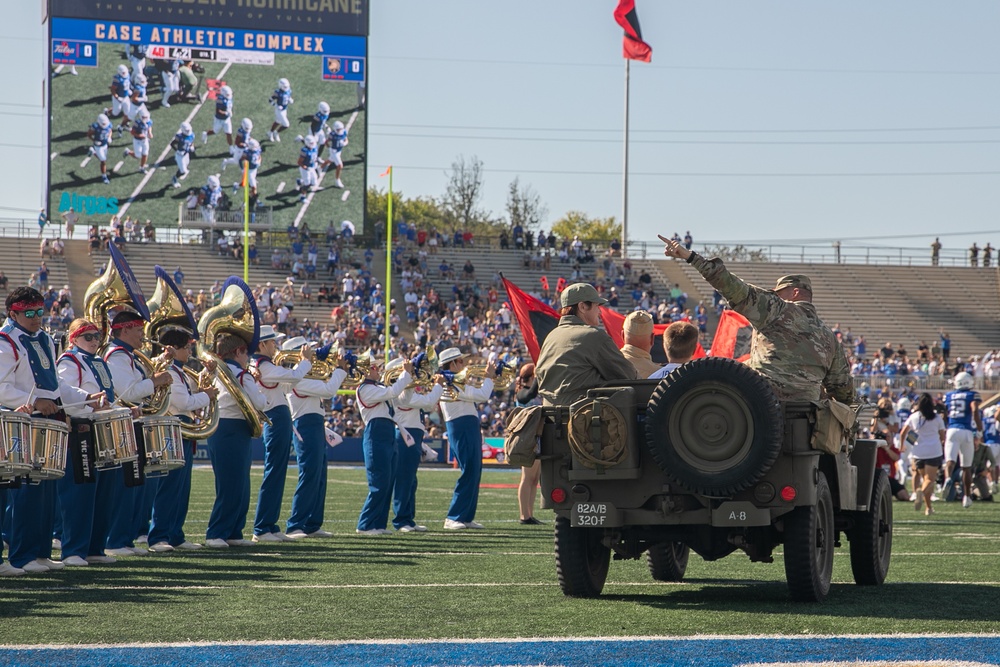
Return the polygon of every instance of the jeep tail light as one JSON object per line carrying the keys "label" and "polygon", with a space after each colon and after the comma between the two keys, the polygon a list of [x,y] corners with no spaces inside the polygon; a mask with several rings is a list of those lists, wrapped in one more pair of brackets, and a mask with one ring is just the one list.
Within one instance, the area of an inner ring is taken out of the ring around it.
{"label": "jeep tail light", "polygon": [[550,493],[550,497],[553,502],[558,503],[556,504],[565,502],[567,495],[565,490],[561,488],[557,487],[552,489]]}
{"label": "jeep tail light", "polygon": [[796,489],[791,486],[786,486],[781,489],[780,495],[782,499],[787,502],[790,502],[794,500],[797,494]]}

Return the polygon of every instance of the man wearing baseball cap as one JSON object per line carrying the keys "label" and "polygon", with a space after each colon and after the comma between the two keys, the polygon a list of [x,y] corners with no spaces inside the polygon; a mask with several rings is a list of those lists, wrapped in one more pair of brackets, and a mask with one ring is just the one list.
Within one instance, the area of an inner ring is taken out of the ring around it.
{"label": "man wearing baseball cap", "polygon": [[653,346],[655,338],[653,321],[651,316],[647,311],[638,310],[628,314],[623,325],[623,332],[624,344],[621,350],[626,359],[635,367],[639,378],[647,378],[652,374],[660,370],[661,366],[652,360],[650,352]]}
{"label": "man wearing baseball cap", "polygon": [[535,369],[540,395],[546,405],[570,405],[586,395],[588,389],[610,381],[633,380],[637,378],[637,372],[604,329],[600,317],[600,306],[607,303],[592,285],[585,283],[575,283],[564,289],[560,296],[560,318],[558,326],[549,333],[541,348]]}
{"label": "man wearing baseball cap", "polygon": [[833,332],[820,319],[812,302],[812,284],[807,276],[796,274],[781,276],[771,291],[748,283],[728,271],[720,258],[706,259],[675,241],[659,235],[665,246],[664,255],[683,260],[695,267],[707,281],[727,299],[733,310],[745,316],[753,327],[750,358],[746,364],[769,377],[780,401],[815,401],[821,399],[821,386],[834,398],[843,403],[853,402],[855,393],[845,352]]}

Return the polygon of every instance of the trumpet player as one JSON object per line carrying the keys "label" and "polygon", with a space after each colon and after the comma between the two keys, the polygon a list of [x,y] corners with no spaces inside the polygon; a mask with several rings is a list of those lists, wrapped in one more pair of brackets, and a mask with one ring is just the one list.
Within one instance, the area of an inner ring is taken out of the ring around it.
{"label": "trumpet player", "polygon": [[[446,382],[444,375],[435,374],[433,386],[427,390],[416,384],[406,388],[394,402],[396,429],[394,444],[396,455],[396,470],[393,488],[393,527],[400,532],[425,532],[428,528],[415,522],[415,495],[417,487],[417,470],[421,459],[423,438],[425,433],[420,411],[435,409],[443,393]],[[403,366],[404,361],[401,356],[387,363],[386,372]]]}
{"label": "trumpet player", "polygon": [[273,363],[272,359],[278,350],[280,341],[286,335],[278,332],[268,324],[260,327],[259,352],[253,356],[252,368],[259,387],[266,400],[264,411],[272,423],[264,425],[263,434],[264,456],[264,472],[259,493],[253,529],[253,542],[268,542],[287,541],[287,536],[278,525],[292,440],[292,421],[290,409],[285,396],[290,387],[296,386],[311,369],[315,351],[306,344],[300,348],[302,359],[292,370]]}
{"label": "trumpet player", "polygon": [[[144,369],[135,361],[134,350],[141,348],[144,334],[144,319],[135,312],[123,311],[116,314],[111,323],[112,340],[103,357],[111,372],[117,399],[138,405],[153,394],[158,387],[171,385],[172,381],[168,371],[160,371],[147,378]],[[137,429],[138,458],[134,466],[125,466],[123,473],[124,489],[119,492],[113,512],[106,553],[113,556],[148,555],[148,550],[135,547],[136,537],[148,534],[155,481],[144,484],[142,472],[146,452],[140,443],[142,429]]]}
{"label": "trumpet player", "polygon": [[[286,526],[288,537],[292,539],[311,537],[332,537],[332,533],[321,529],[324,517],[327,476],[326,442],[323,401],[334,397],[347,377],[350,361],[342,356],[327,380],[305,378],[292,387],[287,396],[291,414],[293,440],[298,468],[298,479],[292,500],[291,513]],[[309,345],[304,337],[298,336],[285,341],[281,347],[285,350],[297,350]],[[329,351],[329,347],[316,351],[316,357],[325,361]]]}
{"label": "trumpet player", "polygon": [[[90,398],[85,391],[60,383],[56,368],[55,346],[51,338],[41,327],[45,310],[42,294],[30,287],[17,287],[8,294],[5,302],[8,318],[0,330],[0,405],[5,409],[40,415],[45,419],[65,422],[66,416],[60,401],[76,402]],[[8,564],[0,564],[0,577],[60,569],[65,565],[51,559],[56,483],[53,479],[36,484],[14,483],[7,493],[7,508],[10,518]]]}
{"label": "trumpet player", "polygon": [[392,401],[400,396],[412,379],[413,367],[409,359],[403,362],[403,371],[392,385],[387,387],[379,381],[382,369],[373,357],[366,379],[358,387],[356,395],[362,419],[365,423],[362,442],[369,492],[361,511],[356,530],[358,534],[373,535],[388,534],[387,525],[396,463],[394,409]]}
{"label": "trumpet player", "polygon": [[[190,550],[200,549],[202,545],[188,541],[182,529],[187,516],[191,484],[193,459],[198,442],[186,439],[183,443],[184,467],[171,470],[167,476],[158,479],[153,500],[151,525],[148,537],[151,552],[167,552],[175,549]],[[176,416],[183,422],[192,423],[196,412],[207,407],[212,399],[218,397],[218,390],[214,385],[203,388],[192,386],[184,371],[184,366],[192,355],[193,333],[180,328],[166,330],[160,337],[160,345],[172,351],[173,358],[169,371],[172,381],[168,414]]]}
{"label": "trumpet player", "polygon": [[[479,488],[482,471],[482,437],[477,403],[487,401],[493,392],[495,365],[492,361],[487,364],[482,386],[476,387],[466,384],[458,390],[454,400],[441,400],[440,405],[444,417],[449,443],[461,471],[444,524],[446,530],[481,529],[485,526],[474,520],[478,502]],[[452,373],[458,373],[465,368],[465,356],[457,347],[445,349],[439,356],[441,368]]]}
{"label": "trumpet player", "polygon": [[111,373],[104,361],[97,353],[102,337],[98,327],[87,319],[78,318],[69,325],[68,341],[71,347],[57,361],[57,369],[61,383],[86,391],[95,402],[65,408],[71,419],[71,432],[69,440],[70,459],[65,476],[56,481],[62,521],[61,546],[62,562],[68,566],[87,566],[92,563],[113,563],[115,558],[104,555],[112,512],[120,484],[118,478],[109,471],[90,469],[85,462],[93,459],[75,455],[82,448],[88,448],[92,453],[93,433],[88,417],[107,405],[103,399],[113,402],[115,398]]}
{"label": "trumpet player", "polygon": [[[236,399],[228,392],[224,391],[222,380],[217,377],[214,385],[219,391],[218,409],[219,413],[219,427],[208,440],[208,450],[215,477],[216,498],[210,516],[206,536],[206,546],[213,548],[227,548],[231,546],[248,546],[253,543],[242,538],[250,502],[251,429]],[[215,353],[230,367],[247,399],[258,411],[265,406],[266,399],[256,383],[246,370],[249,360],[247,343],[240,337],[230,334],[220,334],[215,341]]]}

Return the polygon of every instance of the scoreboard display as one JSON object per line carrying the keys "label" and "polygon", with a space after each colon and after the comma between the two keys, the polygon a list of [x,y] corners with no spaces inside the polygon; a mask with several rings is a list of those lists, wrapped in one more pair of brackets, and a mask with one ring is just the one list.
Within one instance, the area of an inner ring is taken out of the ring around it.
{"label": "scoreboard display", "polygon": [[[50,0],[50,49],[49,215],[55,217],[73,207],[83,223],[106,225],[112,216],[150,219],[155,224],[184,223],[186,202],[214,183],[222,188],[218,209],[232,213],[225,220],[241,219],[244,193],[236,175],[245,165],[254,164],[252,221],[269,223],[278,230],[307,223],[314,228],[350,221],[359,234],[365,230],[367,135],[366,102],[368,1],[303,3],[300,9],[266,9],[249,0],[195,3],[178,0],[135,0],[95,4],[90,0]],[[188,126],[194,137],[193,145],[179,152],[176,138]],[[260,147],[256,158],[246,152],[251,138]]]}

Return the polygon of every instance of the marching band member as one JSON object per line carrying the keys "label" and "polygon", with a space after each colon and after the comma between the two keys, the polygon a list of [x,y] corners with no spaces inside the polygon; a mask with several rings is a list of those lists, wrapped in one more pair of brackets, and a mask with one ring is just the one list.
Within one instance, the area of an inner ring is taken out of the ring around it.
{"label": "marching band member", "polygon": [[[439,374],[434,377],[435,385],[424,394],[423,388],[417,386],[407,387],[395,402],[395,419],[397,427],[395,438],[395,447],[397,460],[393,494],[394,527],[401,532],[426,532],[426,527],[415,522],[415,495],[417,487],[417,470],[421,459],[424,428],[420,411],[435,408],[443,393],[446,379]],[[402,366],[403,358],[395,358],[386,365],[386,371]],[[407,440],[403,434],[404,429],[411,436]]]}
{"label": "marching band member", "polygon": [[264,456],[264,472],[258,496],[253,532],[253,541],[286,541],[287,537],[277,524],[279,518],[292,440],[292,422],[290,410],[285,397],[288,385],[295,386],[311,369],[315,352],[308,345],[302,348],[302,359],[292,370],[272,363],[272,357],[277,353],[279,340],[286,335],[276,332],[272,326],[266,325],[260,327],[258,353],[253,356],[252,371],[266,400],[264,411],[271,421],[270,425],[265,424],[263,432]]}
{"label": "marching band member", "polygon": [[[88,471],[86,461],[81,461],[85,481],[77,481],[71,463],[67,464],[66,474],[56,482],[62,519],[61,544],[62,562],[68,566],[86,566],[92,563],[114,563],[115,559],[104,554],[113,509],[120,484],[119,479],[109,471],[93,470]],[[72,347],[61,355],[57,363],[57,369],[61,383],[86,391],[90,397],[103,397],[112,403],[115,399],[111,372],[98,353],[102,336],[97,326],[85,318],[77,318],[69,325],[68,342]],[[70,447],[71,457],[75,448],[87,448],[92,457],[94,450],[93,431],[88,417],[103,406],[101,402],[67,407],[66,411],[71,419]]]}
{"label": "marching band member", "polygon": [[[133,351],[141,347],[144,334],[144,320],[138,313],[123,310],[114,316],[111,326],[112,340],[103,358],[111,370],[116,398],[136,405],[152,395],[158,387],[172,384],[170,372],[161,371],[148,378],[142,368],[136,363]],[[147,555],[149,550],[137,548],[134,543],[138,536],[147,532],[150,513],[145,497],[150,492],[150,503],[156,486],[151,480],[135,486],[126,486],[119,492],[113,515],[106,552],[112,556]],[[141,470],[142,462],[138,461],[136,467]],[[140,447],[140,459],[145,451]]]}
{"label": "marching band member", "polygon": [[[226,390],[217,376],[215,386],[219,392],[218,408],[219,414],[219,427],[208,440],[208,450],[215,477],[216,498],[211,513],[206,534],[206,546],[214,548],[227,548],[231,546],[248,546],[253,543],[242,538],[250,502],[251,430],[236,400]],[[249,361],[247,343],[239,337],[229,334],[220,334],[215,341],[215,353],[225,362],[236,377],[248,400],[258,409],[263,409],[267,400],[252,377],[245,370]]]}
{"label": "marching band member", "polygon": [[[56,368],[55,346],[50,336],[41,329],[45,310],[43,297],[35,288],[17,287],[7,295],[5,303],[9,318],[0,329],[0,405],[8,409],[40,414],[42,418],[65,422],[66,416],[60,404],[62,400],[73,403],[92,399],[86,391],[60,384]],[[35,484],[23,484],[8,490],[8,508],[10,512],[9,545],[7,575],[62,569],[64,565],[51,559],[56,485],[55,480],[45,480]]]}
{"label": "marching band member", "polygon": [[[467,384],[459,390],[456,400],[440,402],[451,450],[454,454],[461,470],[447,517],[444,522],[444,529],[459,530],[469,528],[480,529],[485,527],[474,520],[478,502],[479,488],[482,471],[482,438],[479,415],[476,403],[487,401],[492,394],[495,365],[490,361],[486,368],[486,377],[481,387],[474,387]],[[440,368],[456,374],[464,368],[466,356],[456,347],[445,349],[439,356]]]}
{"label": "marching band member", "polygon": [[369,492],[361,511],[356,530],[358,534],[373,535],[389,534],[387,527],[396,464],[394,409],[391,401],[400,395],[411,381],[413,369],[409,359],[402,363],[404,370],[393,385],[388,388],[379,381],[381,369],[373,358],[367,377],[357,389],[356,395],[361,417],[365,424],[363,435],[363,449]]}
{"label": "marching band member", "polygon": [[[287,522],[287,536],[292,539],[311,537],[332,537],[332,533],[321,529],[324,517],[327,476],[326,442],[323,400],[334,398],[347,376],[348,360],[340,358],[340,367],[332,372],[328,380],[303,379],[293,387],[288,395],[288,401],[291,412],[293,440],[298,468],[298,482],[292,499],[291,514]],[[287,340],[281,347],[285,350],[297,350],[309,344],[304,337],[299,336]],[[315,354],[325,360],[324,349]],[[262,541],[255,534],[254,541]]]}
{"label": "marching band member", "polygon": [[[152,519],[148,540],[152,552],[167,552],[175,549],[192,550],[200,549],[202,545],[188,541],[183,531],[183,526],[187,516],[194,454],[197,448],[197,441],[186,439],[183,443],[184,467],[170,471],[167,476],[159,479],[153,500]],[[172,382],[168,414],[176,416],[183,422],[192,424],[195,411],[206,408],[219,392],[214,385],[203,389],[192,386],[184,371],[184,366],[190,359],[192,352],[193,335],[188,331],[178,328],[165,331],[160,337],[160,345],[173,349],[173,360],[169,370]]]}

